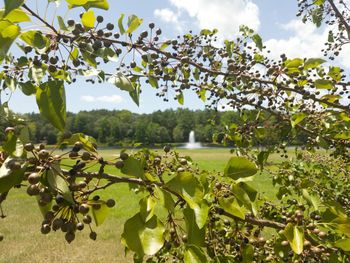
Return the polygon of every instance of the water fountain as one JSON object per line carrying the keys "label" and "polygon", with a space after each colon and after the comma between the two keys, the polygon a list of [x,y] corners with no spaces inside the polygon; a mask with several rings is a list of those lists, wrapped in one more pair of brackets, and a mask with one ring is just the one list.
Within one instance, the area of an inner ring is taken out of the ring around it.
{"label": "water fountain", "polygon": [[186,143],[185,148],[189,149],[193,149],[200,148],[202,147],[201,143],[197,142],[195,142],[195,132],[193,131],[191,131],[189,135],[189,141],[190,142]]}

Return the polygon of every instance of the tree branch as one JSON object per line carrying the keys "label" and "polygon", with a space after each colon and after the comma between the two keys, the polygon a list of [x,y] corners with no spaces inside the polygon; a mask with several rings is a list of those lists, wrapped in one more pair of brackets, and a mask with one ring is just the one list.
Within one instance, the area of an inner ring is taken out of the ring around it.
{"label": "tree branch", "polygon": [[337,16],[341,23],[345,28],[347,32],[348,37],[350,40],[350,28],[349,24],[346,21],[344,17],[336,6],[333,0],[327,0],[332,8],[336,16]]}
{"label": "tree branch", "polygon": [[23,4],[22,7],[26,10],[33,16],[43,23],[44,24],[54,32],[58,35],[59,34],[55,27],[54,27],[51,25],[46,21],[42,18],[36,13],[29,8],[26,4]]}
{"label": "tree branch", "polygon": [[260,219],[255,218],[250,216],[246,216],[245,219],[240,218],[233,215],[224,210],[222,214],[226,216],[235,220],[246,222],[251,224],[254,225],[262,227],[267,227],[277,229],[283,229],[285,228],[285,224],[268,220]]}

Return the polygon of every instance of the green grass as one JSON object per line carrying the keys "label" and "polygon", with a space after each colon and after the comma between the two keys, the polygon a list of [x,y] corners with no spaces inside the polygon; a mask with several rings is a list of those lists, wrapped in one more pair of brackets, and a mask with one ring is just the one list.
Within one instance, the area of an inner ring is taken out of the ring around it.
{"label": "green grass", "polygon": [[[35,198],[28,196],[25,192],[25,188],[12,190],[3,206],[5,212],[7,217],[0,221],[0,232],[5,235],[4,241],[0,243],[0,262],[58,262],[62,263],[67,262],[132,262],[130,256],[125,259],[123,248],[120,243],[120,237],[123,230],[123,224],[125,220],[133,215],[138,208],[138,201],[140,197],[129,191],[128,185],[114,185],[100,192],[101,197],[114,197],[117,203],[116,207],[112,209],[110,215],[102,226],[95,228],[98,234],[97,242],[92,241],[88,238],[89,230],[85,230],[77,234],[76,239],[71,245],[67,244],[61,231],[44,235],[40,234],[40,226],[42,218],[41,214],[38,209]],[[231,155],[228,149],[205,149],[191,150],[179,149],[181,155],[189,155],[198,166],[203,169],[210,170],[223,171],[226,164]],[[265,192],[269,198],[274,198],[275,191],[267,174],[261,173],[256,176],[253,186],[261,192]],[[112,150],[103,150],[101,152],[105,159],[111,159],[119,152]],[[114,173],[118,172],[116,168],[110,167],[105,172]],[[280,160],[278,156],[272,156],[271,160],[275,162]]]}

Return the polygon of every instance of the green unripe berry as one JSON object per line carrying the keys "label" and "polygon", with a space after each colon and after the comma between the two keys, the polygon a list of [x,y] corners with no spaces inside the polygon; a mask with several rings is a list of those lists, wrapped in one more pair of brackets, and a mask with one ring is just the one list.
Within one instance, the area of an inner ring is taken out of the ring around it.
{"label": "green unripe berry", "polygon": [[126,152],[122,152],[121,154],[120,152],[120,157],[123,161],[127,160],[129,156]]}
{"label": "green unripe berry", "polygon": [[171,150],[171,147],[169,145],[165,145],[167,146],[164,146],[163,150],[167,153]]}
{"label": "green unripe berry", "polygon": [[104,20],[103,16],[97,16],[96,20],[97,20],[98,23],[102,23]]}
{"label": "green unripe berry", "polygon": [[180,164],[182,165],[186,165],[187,164],[187,160],[185,158],[181,158],[183,159],[180,159]]}
{"label": "green unripe berry", "polygon": [[31,196],[38,195],[39,195],[40,190],[38,186],[36,185],[29,185],[27,189],[27,194]]}
{"label": "green unripe berry", "polygon": [[28,182],[33,185],[38,183],[40,181],[41,177],[38,173],[31,173],[28,177]]}
{"label": "green unripe berry", "polygon": [[39,159],[44,160],[48,158],[50,154],[49,153],[47,150],[40,150],[38,154]]}
{"label": "green unripe berry", "polygon": [[73,26],[75,25],[75,21],[70,19],[70,20],[67,21],[68,26],[72,27]]}
{"label": "green unripe berry", "polygon": [[53,220],[52,225],[52,229],[55,231],[61,228],[64,222],[63,221],[61,218],[57,218]]}
{"label": "green unripe berry", "polygon": [[112,30],[114,29],[114,25],[112,23],[108,23],[106,27],[107,29],[111,31]]}
{"label": "green unripe berry", "polygon": [[78,153],[74,151],[73,151],[69,153],[69,158],[73,159],[78,157]]}
{"label": "green unripe berry", "polygon": [[121,160],[120,160],[116,162],[115,165],[116,168],[120,169],[124,167],[124,162]]}
{"label": "green unripe berry", "polygon": [[47,224],[44,224],[41,228],[41,233],[43,234],[47,234],[51,231],[51,227]]}
{"label": "green unripe berry", "polygon": [[89,212],[89,206],[85,204],[81,204],[79,207],[79,211],[80,213],[85,215],[86,214]]}
{"label": "green unripe berry", "polygon": [[106,202],[107,207],[111,208],[115,206],[116,203],[114,199],[108,199]]}
{"label": "green unripe berry", "polygon": [[86,161],[90,160],[91,156],[92,155],[88,152],[83,152],[81,156],[81,159],[85,161]]}
{"label": "green unripe berry", "polygon": [[90,224],[92,221],[92,219],[90,215],[85,215],[83,218],[83,222],[86,224]]}
{"label": "green unripe berry", "polygon": [[24,145],[24,149],[29,152],[34,150],[34,145],[32,143],[28,143]]}
{"label": "green unripe berry", "polygon": [[67,232],[65,235],[65,240],[69,243],[71,243],[75,238],[75,234],[72,232]]}
{"label": "green unripe berry", "polygon": [[90,239],[94,240],[95,241],[97,237],[97,233],[93,231],[89,233],[91,234],[89,235]]}
{"label": "green unripe berry", "polygon": [[78,222],[76,226],[77,230],[82,231],[84,228],[84,224],[81,222],[79,222],[79,224]]}

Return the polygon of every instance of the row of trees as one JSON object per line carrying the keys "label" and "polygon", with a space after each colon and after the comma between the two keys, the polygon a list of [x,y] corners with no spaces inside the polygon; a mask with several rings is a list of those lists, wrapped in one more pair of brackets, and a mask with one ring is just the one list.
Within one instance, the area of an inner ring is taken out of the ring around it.
{"label": "row of trees", "polygon": [[[82,132],[95,138],[101,145],[125,145],[136,142],[145,145],[152,145],[164,143],[183,143],[188,141],[188,137],[191,130],[195,131],[197,141],[204,143],[212,143],[214,138],[220,142],[223,136],[216,136],[221,135],[230,124],[234,123],[239,126],[244,124],[244,114],[254,115],[257,111],[245,111],[244,113],[237,111],[230,111],[222,112],[211,110],[196,111],[185,109],[172,110],[158,111],[148,114],[137,114],[126,110],[116,111],[100,110],[86,111],[82,111],[78,113],[69,113],[67,116],[67,129],[73,133]],[[29,113],[21,116],[27,123],[30,139],[34,142],[39,143],[44,141],[51,145],[56,144],[60,137],[60,133],[55,130],[49,122],[41,118],[39,114],[33,113]],[[268,137],[255,142],[256,145],[272,145],[278,142],[280,134],[276,131]],[[293,144],[304,144],[304,137],[300,136],[294,140]],[[0,122],[0,126],[5,128],[7,124],[3,118]],[[270,125],[276,125],[276,119],[272,116]],[[3,131],[0,135],[0,140],[5,140],[5,135]]]}

